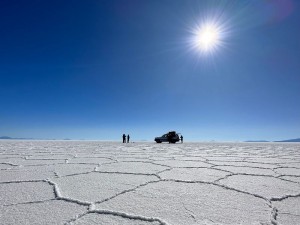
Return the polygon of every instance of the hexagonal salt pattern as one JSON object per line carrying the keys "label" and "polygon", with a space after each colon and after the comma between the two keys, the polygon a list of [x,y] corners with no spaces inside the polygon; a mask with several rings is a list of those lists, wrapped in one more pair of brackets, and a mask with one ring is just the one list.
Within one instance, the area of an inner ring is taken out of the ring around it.
{"label": "hexagonal salt pattern", "polygon": [[214,224],[264,224],[269,224],[270,214],[270,210],[265,201],[254,196],[241,193],[213,185],[206,184],[171,182],[161,182],[144,186],[133,192],[126,193],[108,201],[97,205],[97,209],[112,210],[120,211],[130,215],[143,215],[152,218],[156,217],[168,224],[175,224],[179,225],[192,224],[209,224],[209,221],[214,221]]}
{"label": "hexagonal salt pattern", "polygon": [[300,182],[299,178],[300,160],[300,144],[260,143],[188,143],[171,145],[142,142],[126,144],[115,142],[81,141],[0,141],[0,224],[74,224],[171,225],[189,224],[193,225],[258,224],[284,224],[291,225],[298,224],[299,217]]}
{"label": "hexagonal salt pattern", "polygon": [[128,174],[104,173],[92,172],[94,173],[76,175],[53,179],[59,188],[62,195],[66,197],[82,201],[94,202],[98,201],[102,201],[108,198],[110,198],[126,190],[132,189],[152,181],[156,181],[159,179],[154,176],[134,175]]}

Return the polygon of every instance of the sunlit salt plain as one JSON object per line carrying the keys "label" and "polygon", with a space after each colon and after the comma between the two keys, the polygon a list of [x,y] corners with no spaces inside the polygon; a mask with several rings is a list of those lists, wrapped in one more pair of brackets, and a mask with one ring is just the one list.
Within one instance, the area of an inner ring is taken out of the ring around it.
{"label": "sunlit salt plain", "polygon": [[58,141],[0,141],[0,224],[64,224],[87,225],[91,224],[144,225],[184,225],[243,224],[247,225],[262,224],[282,224],[291,225],[300,224],[300,144],[276,143],[194,143],[172,144],[140,143],[125,144],[114,142]]}

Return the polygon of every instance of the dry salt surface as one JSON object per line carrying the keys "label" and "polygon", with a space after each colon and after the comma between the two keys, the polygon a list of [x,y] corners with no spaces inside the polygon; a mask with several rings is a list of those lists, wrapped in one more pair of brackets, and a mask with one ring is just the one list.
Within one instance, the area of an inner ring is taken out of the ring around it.
{"label": "dry salt surface", "polygon": [[174,144],[136,143],[125,144],[114,142],[60,141],[0,141],[0,224],[10,225],[21,224],[63,224],[86,225],[94,224],[139,225],[254,225],[295,225],[300,223],[300,144],[290,143],[194,143]]}

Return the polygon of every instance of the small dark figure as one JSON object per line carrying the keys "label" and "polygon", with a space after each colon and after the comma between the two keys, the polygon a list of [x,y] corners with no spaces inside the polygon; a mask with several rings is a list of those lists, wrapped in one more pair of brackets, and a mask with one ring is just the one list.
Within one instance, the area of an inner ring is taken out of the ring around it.
{"label": "small dark figure", "polygon": [[183,136],[181,134],[180,138],[182,144],[183,142]]}
{"label": "small dark figure", "polygon": [[127,143],[129,143],[130,137],[128,133],[127,138]]}
{"label": "small dark figure", "polygon": [[124,133],[122,137],[123,137],[123,143],[126,143],[126,135]]}
{"label": "small dark figure", "polygon": [[169,144],[172,142],[172,137],[171,133],[168,133],[167,137]]}

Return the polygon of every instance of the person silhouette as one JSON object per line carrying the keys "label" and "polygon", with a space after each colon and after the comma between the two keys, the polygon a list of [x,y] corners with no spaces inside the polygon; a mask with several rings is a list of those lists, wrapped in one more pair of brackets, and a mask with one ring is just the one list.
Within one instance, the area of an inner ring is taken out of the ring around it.
{"label": "person silhouette", "polygon": [[127,138],[127,143],[129,143],[130,137],[128,133]]}
{"label": "person silhouette", "polygon": [[167,139],[169,143],[170,144],[172,140],[172,137],[170,131],[167,135]]}
{"label": "person silhouette", "polygon": [[124,133],[122,137],[123,137],[123,143],[126,143],[126,135]]}
{"label": "person silhouette", "polygon": [[183,136],[181,134],[180,138],[182,144],[183,142]]}

